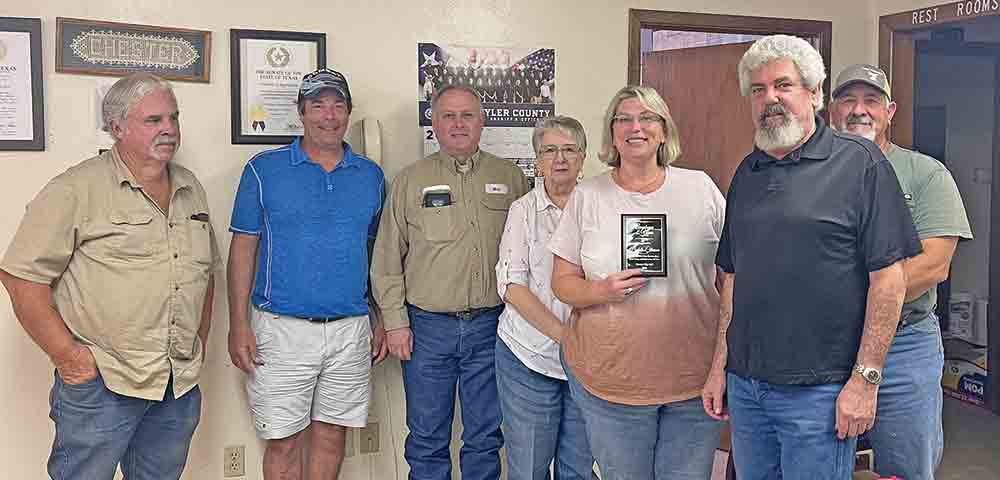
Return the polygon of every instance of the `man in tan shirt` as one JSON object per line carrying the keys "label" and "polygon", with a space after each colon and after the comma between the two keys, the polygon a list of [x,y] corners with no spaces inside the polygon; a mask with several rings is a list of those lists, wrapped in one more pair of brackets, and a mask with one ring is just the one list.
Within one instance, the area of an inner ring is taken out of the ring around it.
{"label": "man in tan shirt", "polygon": [[180,144],[179,111],[170,85],[152,74],[140,73],[123,78],[114,84],[102,103],[103,127],[116,140],[113,149],[80,163],[50,181],[27,207],[27,212],[0,265],[0,280],[9,292],[16,316],[26,331],[52,360],[56,371],[50,401],[56,436],[48,462],[48,472],[52,479],[112,480],[119,464],[128,480],[179,479],[200,414],[201,398],[197,383],[203,362],[212,309],[214,271],[220,263],[203,188],[190,170],[171,162]]}
{"label": "man in tan shirt", "polygon": [[390,352],[402,360],[409,434],[404,452],[414,480],[443,480],[451,478],[450,444],[455,392],[458,384],[463,414],[463,445],[461,451],[462,479],[499,479],[500,470],[499,450],[503,443],[494,370],[494,356],[498,318],[503,308],[493,271],[498,259],[498,247],[510,204],[529,190],[526,179],[514,164],[478,149],[485,118],[478,95],[469,87],[445,86],[432,98],[432,127],[442,149],[406,168],[393,181],[376,240],[371,271],[375,299],[382,311]]}

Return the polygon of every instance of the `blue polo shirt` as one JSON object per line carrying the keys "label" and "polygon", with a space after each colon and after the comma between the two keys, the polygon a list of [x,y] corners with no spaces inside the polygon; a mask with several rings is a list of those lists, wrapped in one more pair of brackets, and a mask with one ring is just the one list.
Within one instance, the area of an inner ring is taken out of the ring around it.
{"label": "blue polo shirt", "polygon": [[816,116],[816,131],[805,144],[779,161],[758,148],[743,160],[732,180],[727,199],[726,217],[717,254],[717,264],[726,272],[735,273],[733,312],[727,336],[728,354],[727,370],[734,374],[772,383],[807,385],[844,382],[850,375],[859,349],[865,318],[870,273],[921,253],[921,245],[892,166],[873,142],[831,130]]}
{"label": "blue polo shirt", "polygon": [[348,144],[344,142],[344,157],[331,172],[327,172],[308,158],[297,139],[292,144],[259,153],[246,164],[235,199],[230,228],[231,232],[259,236],[258,259],[252,303],[260,309],[279,314],[300,317],[324,317],[364,315],[368,313],[368,240],[375,237],[385,194],[383,171],[374,162],[353,152]]}

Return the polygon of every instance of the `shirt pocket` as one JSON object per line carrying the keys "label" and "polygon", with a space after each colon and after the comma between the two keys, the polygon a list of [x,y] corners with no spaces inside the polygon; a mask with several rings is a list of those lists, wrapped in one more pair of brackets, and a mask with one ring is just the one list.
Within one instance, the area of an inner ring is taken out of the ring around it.
{"label": "shirt pocket", "polygon": [[212,248],[211,230],[208,222],[192,219],[188,219],[188,238],[190,246],[191,255],[194,262],[202,264],[211,264],[213,259]]}
{"label": "shirt pocket", "polygon": [[510,204],[514,201],[508,195],[492,194],[487,194],[481,200],[483,216],[481,219],[481,228],[490,235],[489,239],[498,245],[505,226],[507,214],[509,210]]}
{"label": "shirt pocket", "polygon": [[109,216],[110,229],[109,256],[128,258],[140,258],[149,257],[154,253],[153,248],[157,243],[156,235],[153,231],[153,212],[138,210],[134,211],[112,211]]}
{"label": "shirt pocket", "polygon": [[422,207],[420,215],[420,224],[426,239],[431,242],[442,242],[453,241],[458,237],[457,232],[457,209],[455,205],[449,205],[440,207]]}

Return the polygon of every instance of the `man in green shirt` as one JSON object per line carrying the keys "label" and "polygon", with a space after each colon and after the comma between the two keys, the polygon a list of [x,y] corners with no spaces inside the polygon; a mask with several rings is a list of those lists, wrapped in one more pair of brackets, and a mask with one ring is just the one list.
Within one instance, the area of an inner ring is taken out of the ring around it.
{"label": "man in green shirt", "polygon": [[879,387],[875,426],[867,435],[875,451],[876,469],[883,476],[895,475],[910,480],[932,479],[942,454],[944,441],[941,421],[942,399],[941,381],[944,357],[939,323],[934,313],[937,284],[947,278],[951,261],[959,239],[972,239],[971,228],[957,187],[948,169],[940,162],[926,155],[897,146],[889,141],[888,129],[896,109],[885,73],[877,67],[859,64],[847,67],[838,76],[830,109],[832,126],[840,131],[857,135],[875,142],[893,166],[922,244],[923,253],[904,262],[907,287],[898,329],[884,366],[882,383]]}
{"label": "man in green shirt", "polygon": [[414,163],[395,176],[383,211],[373,253],[371,276],[374,298],[383,313],[389,351],[402,361],[408,432],[404,455],[411,468],[410,478],[418,480],[451,480],[450,443],[456,385],[460,394],[463,424],[461,463],[462,480],[498,480],[500,475],[501,419],[494,368],[497,321],[503,308],[494,272],[509,205],[528,191],[527,181],[516,165],[478,149],[485,119],[480,98],[469,86],[443,86],[432,99],[432,126],[442,150]]}

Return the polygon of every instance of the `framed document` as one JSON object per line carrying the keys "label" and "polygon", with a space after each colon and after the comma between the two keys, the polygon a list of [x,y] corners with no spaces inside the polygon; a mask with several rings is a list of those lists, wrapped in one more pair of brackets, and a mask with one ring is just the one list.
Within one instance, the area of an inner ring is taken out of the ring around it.
{"label": "framed document", "polygon": [[321,33],[245,30],[232,29],[230,38],[231,62],[231,136],[233,144],[287,144],[304,133],[296,104],[298,91],[302,78],[305,74],[326,66],[326,35]]}
{"label": "framed document", "polygon": [[202,30],[57,17],[56,21],[57,39],[55,68],[57,72],[115,76],[124,76],[137,71],[148,72],[169,80],[209,83],[210,79],[211,32]]}
{"label": "framed document", "polygon": [[642,276],[651,277],[667,277],[667,264],[666,260],[667,246],[667,219],[665,214],[621,214],[621,270],[634,269],[642,269]]}
{"label": "framed document", "polygon": [[11,151],[41,151],[45,149],[43,86],[41,55],[41,20],[36,18],[22,18],[0,17],[0,150]]}

